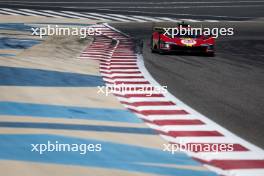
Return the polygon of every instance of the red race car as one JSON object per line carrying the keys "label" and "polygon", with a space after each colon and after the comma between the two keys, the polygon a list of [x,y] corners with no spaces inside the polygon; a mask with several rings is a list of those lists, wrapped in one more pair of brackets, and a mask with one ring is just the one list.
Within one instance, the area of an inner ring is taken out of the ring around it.
{"label": "red race car", "polygon": [[170,28],[154,27],[153,30],[151,40],[151,51],[153,52],[162,53],[175,52],[179,51],[184,52],[190,52],[203,53],[208,56],[214,56],[215,51],[214,49],[215,43],[215,38],[209,35],[197,34],[199,35],[187,34],[184,35],[172,33],[173,29],[181,29],[185,28],[192,29],[189,27],[191,26],[184,23],[180,23],[176,28]]}

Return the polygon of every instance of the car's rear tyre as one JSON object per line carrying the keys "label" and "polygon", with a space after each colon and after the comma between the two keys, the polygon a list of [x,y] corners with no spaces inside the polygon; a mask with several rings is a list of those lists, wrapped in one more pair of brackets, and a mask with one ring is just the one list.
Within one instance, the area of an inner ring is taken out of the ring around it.
{"label": "car's rear tyre", "polygon": [[153,49],[151,46],[151,52],[154,53],[158,53],[157,46],[155,45]]}
{"label": "car's rear tyre", "polygon": [[151,52],[154,53],[155,53],[155,51],[153,47],[153,37],[152,35],[150,40]]}
{"label": "car's rear tyre", "polygon": [[159,50],[158,53],[162,55],[166,53],[165,52],[161,50]]}

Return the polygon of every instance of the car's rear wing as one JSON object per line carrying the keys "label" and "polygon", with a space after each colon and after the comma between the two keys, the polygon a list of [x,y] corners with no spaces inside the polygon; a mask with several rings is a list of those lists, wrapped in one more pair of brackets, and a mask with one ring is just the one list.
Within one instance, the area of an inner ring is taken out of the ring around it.
{"label": "car's rear wing", "polygon": [[160,34],[165,32],[164,28],[160,27],[154,27],[153,30],[153,32],[157,32],[160,33]]}

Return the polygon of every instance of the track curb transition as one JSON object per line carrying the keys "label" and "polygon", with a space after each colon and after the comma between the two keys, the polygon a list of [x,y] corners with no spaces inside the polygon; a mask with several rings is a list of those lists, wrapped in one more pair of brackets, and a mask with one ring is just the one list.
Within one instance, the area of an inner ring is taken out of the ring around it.
{"label": "track curb transition", "polygon": [[[121,94],[115,93],[115,95],[122,104],[128,109],[134,113],[145,122],[148,126],[156,131],[164,139],[170,143],[178,143],[188,144],[193,143],[214,145],[215,144],[232,144],[234,150],[226,152],[213,152],[195,151],[196,152],[186,151],[188,155],[204,164],[209,169],[221,175],[230,176],[264,176],[264,151],[260,148],[242,139],[193,109],[185,104],[168,92],[153,94],[150,96],[143,92],[134,94]],[[94,42],[83,51],[79,58],[97,60],[100,62],[100,72],[107,86],[115,85],[136,86],[160,86],[152,77],[146,69],[144,65],[143,56],[135,53],[133,41],[129,36],[106,24],[99,24],[88,27],[98,28],[102,31],[102,35],[95,38]]]}

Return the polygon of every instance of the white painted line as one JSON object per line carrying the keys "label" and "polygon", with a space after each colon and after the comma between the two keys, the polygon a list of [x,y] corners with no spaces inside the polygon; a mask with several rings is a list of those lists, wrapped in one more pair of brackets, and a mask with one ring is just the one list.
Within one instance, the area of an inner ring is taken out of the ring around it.
{"label": "white painted line", "polygon": [[140,19],[139,19],[135,17],[131,17],[123,15],[113,14],[109,14],[112,16],[116,16],[116,17],[128,19],[133,21],[142,22],[147,22],[147,21]]}
{"label": "white painted line", "polygon": [[178,20],[171,18],[163,17],[159,17],[157,18],[165,21],[178,22],[180,22],[180,20]]}
{"label": "white painted line", "polygon": [[218,20],[202,20],[205,22],[221,22]]}
{"label": "white painted line", "polygon": [[[255,2],[253,3],[260,2],[264,2],[264,1],[260,0],[251,0],[253,1],[247,0],[243,0],[233,1],[235,0],[227,1],[226,0],[220,1],[210,1],[206,0],[204,1],[169,1],[153,2],[140,1],[142,2],[136,1],[95,1],[51,1],[37,2],[40,4],[44,4],[48,3],[53,4],[58,4],[62,3],[67,4],[73,4],[77,3],[82,4],[113,4],[117,5],[119,4],[130,5],[132,4],[137,5],[141,5],[145,4],[146,5],[161,5],[180,4],[221,4],[226,3],[224,4],[237,3],[248,3]],[[21,1],[12,0],[10,1],[5,1],[5,0],[1,2],[7,2],[20,3]],[[35,2],[29,1],[23,1],[23,3],[25,3],[30,4]]]}
{"label": "white painted line", "polygon": [[20,15],[21,17],[21,14],[14,13],[7,11],[3,9],[1,9],[1,13],[4,13],[8,15],[16,15],[16,16]]}
{"label": "white painted line", "polygon": [[69,14],[82,16],[83,17],[93,20],[110,21],[110,20],[105,19],[103,18],[98,17],[86,14],[87,13],[83,14],[85,13],[79,13],[68,11],[63,11]]}
{"label": "white painted line", "polygon": [[24,12],[20,11],[17,9],[15,10],[6,8],[2,8],[2,10],[9,12],[11,15],[15,15],[30,16],[36,16],[38,15],[31,14]]}
{"label": "white painted line", "polygon": [[60,11],[63,12],[65,14],[71,14],[72,16],[78,18],[76,17],[81,17],[81,19],[96,20],[97,20],[95,16],[94,18],[89,15],[87,15],[75,12],[69,11]]}
{"label": "white painted line", "polygon": [[122,18],[113,17],[107,14],[108,15],[104,15],[96,13],[87,13],[94,16],[104,17],[103,18],[119,21],[126,22],[131,22],[129,20],[121,19]]}
{"label": "white painted line", "polygon": [[58,16],[45,13],[40,12],[36,10],[22,9],[18,9],[21,11],[28,12],[30,14],[34,14],[44,17],[50,17],[61,18],[63,17]]}
{"label": "white painted line", "polygon": [[85,18],[80,17],[72,15],[70,15],[63,13],[53,11],[49,10],[42,10],[40,11],[45,12],[49,14],[53,14],[61,16],[65,18],[70,17],[70,18],[85,19]]}
{"label": "white painted line", "polygon": [[2,10],[1,10],[0,11],[0,15],[12,15],[7,12]]}
{"label": "white painted line", "polygon": [[157,19],[154,17],[148,17],[135,15],[133,17],[145,20],[149,21],[160,22],[163,20]]}
{"label": "white painted line", "polygon": [[22,9],[16,9],[16,11],[19,11],[17,12],[22,13],[29,16],[35,16],[42,17],[46,17],[49,15],[44,16],[41,14],[29,12],[26,12]]}
{"label": "white painted line", "polygon": [[188,19],[178,19],[181,21],[194,22],[200,22],[200,20]]}

